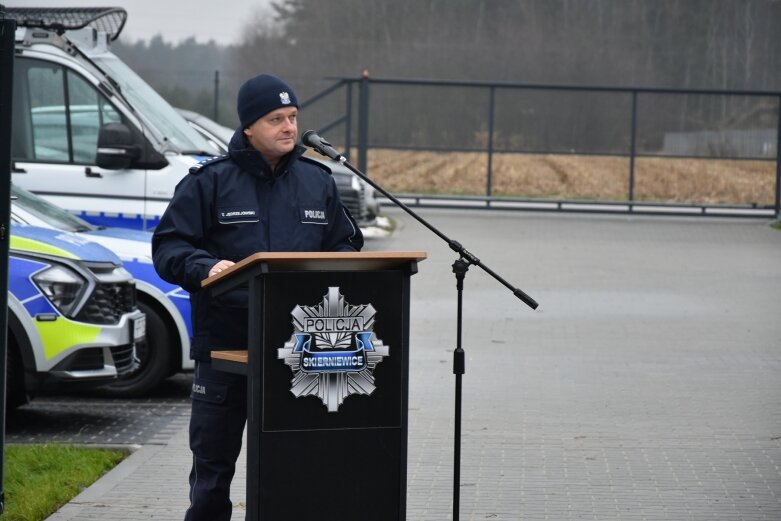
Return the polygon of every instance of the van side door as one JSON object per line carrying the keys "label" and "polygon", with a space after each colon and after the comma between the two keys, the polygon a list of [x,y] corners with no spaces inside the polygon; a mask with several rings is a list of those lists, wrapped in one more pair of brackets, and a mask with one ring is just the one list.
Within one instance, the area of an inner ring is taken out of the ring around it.
{"label": "van side door", "polygon": [[[129,161],[120,166],[98,167],[99,135],[106,126],[128,130],[133,128],[122,114],[98,88],[82,75],[60,63],[22,57],[16,57],[14,71],[14,93],[12,115],[12,181],[77,214],[86,216],[127,214],[140,216],[144,211],[144,191],[146,170],[138,166],[141,161]],[[138,148],[142,151],[143,137],[132,137],[138,141]]]}

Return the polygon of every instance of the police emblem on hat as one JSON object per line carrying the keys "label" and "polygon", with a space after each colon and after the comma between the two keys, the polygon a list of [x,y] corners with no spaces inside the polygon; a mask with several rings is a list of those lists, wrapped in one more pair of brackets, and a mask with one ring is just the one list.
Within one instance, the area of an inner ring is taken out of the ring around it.
{"label": "police emblem on hat", "polygon": [[291,392],[297,397],[316,395],[331,412],[336,412],[346,397],[355,394],[371,395],[375,388],[374,369],[389,353],[389,347],[374,336],[373,329],[376,311],[371,304],[351,305],[346,302],[338,287],[329,287],[321,303],[313,306],[297,305],[291,313],[294,330],[292,337],[283,348],[278,348],[278,358],[292,369]]}
{"label": "police emblem on hat", "polygon": [[284,91],[279,93],[280,101],[283,105],[287,105],[291,103],[290,96],[288,92]]}

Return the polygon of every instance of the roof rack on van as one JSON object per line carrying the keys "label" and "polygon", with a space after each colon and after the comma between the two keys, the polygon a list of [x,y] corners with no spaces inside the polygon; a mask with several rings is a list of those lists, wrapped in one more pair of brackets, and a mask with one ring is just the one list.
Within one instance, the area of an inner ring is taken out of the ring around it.
{"label": "roof rack on van", "polygon": [[18,27],[35,27],[53,30],[60,34],[68,30],[80,29],[89,26],[101,32],[107,32],[111,41],[116,40],[124,27],[127,17],[127,13],[124,8],[114,7],[72,8],[56,8],[42,7],[36,8],[6,7],[6,16],[15,19]]}

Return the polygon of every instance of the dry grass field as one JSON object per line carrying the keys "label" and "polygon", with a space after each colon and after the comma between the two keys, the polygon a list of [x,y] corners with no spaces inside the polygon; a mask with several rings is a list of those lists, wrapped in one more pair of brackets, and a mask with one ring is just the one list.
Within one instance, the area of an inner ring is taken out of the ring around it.
{"label": "dry grass field", "polygon": [[[772,161],[652,158],[637,158],[635,162],[635,201],[707,204],[744,204],[773,205],[775,200],[776,163]],[[493,160],[493,195],[540,198],[602,200],[620,201],[628,198],[629,159],[624,157],[540,154],[495,154]],[[483,153],[429,152],[375,149],[369,151],[367,173],[392,192],[409,193],[485,195],[487,180],[487,155]]]}

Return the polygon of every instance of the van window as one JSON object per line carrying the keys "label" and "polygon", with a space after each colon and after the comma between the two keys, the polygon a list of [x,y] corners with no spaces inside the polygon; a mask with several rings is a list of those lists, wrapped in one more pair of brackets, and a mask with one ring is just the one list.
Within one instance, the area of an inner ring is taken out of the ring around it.
{"label": "van window", "polygon": [[102,124],[121,121],[121,116],[105,97],[81,76],[62,66],[31,59],[17,58],[15,64],[13,110],[12,155],[15,161],[30,161],[87,164],[94,164],[96,159],[98,130]]}
{"label": "van window", "polygon": [[69,153],[67,133],[67,123],[64,110],[65,101],[64,96],[64,72],[61,67],[44,65],[39,67],[30,68],[25,71],[26,80],[29,86],[29,98],[32,127],[33,148],[36,159],[47,161],[69,161]]}
{"label": "van window", "polygon": [[213,154],[212,146],[186,122],[182,116],[178,113],[155,91],[128,66],[111,53],[103,53],[94,57],[95,62],[116,81],[124,95],[134,107],[148,119],[151,123],[162,135],[166,143],[182,154],[209,155]]}

